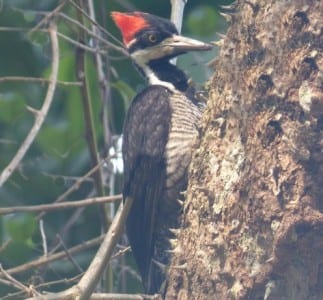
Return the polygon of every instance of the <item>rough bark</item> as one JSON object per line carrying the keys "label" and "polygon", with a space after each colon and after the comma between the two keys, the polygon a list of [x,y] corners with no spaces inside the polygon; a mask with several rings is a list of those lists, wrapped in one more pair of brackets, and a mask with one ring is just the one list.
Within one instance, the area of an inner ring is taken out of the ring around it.
{"label": "rough bark", "polygon": [[273,1],[252,0],[237,2],[238,13],[234,16],[219,56],[214,64],[215,72],[210,84],[210,95],[201,130],[201,138],[191,165],[190,182],[184,207],[183,227],[178,234],[178,240],[169,274],[168,299],[323,299],[323,93],[323,28],[323,1],[313,0]]}

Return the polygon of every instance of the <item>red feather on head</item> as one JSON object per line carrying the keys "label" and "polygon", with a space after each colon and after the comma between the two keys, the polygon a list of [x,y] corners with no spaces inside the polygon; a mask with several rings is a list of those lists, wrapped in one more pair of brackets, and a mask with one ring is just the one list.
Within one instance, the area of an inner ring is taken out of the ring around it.
{"label": "red feather on head", "polygon": [[144,28],[149,26],[149,25],[143,16],[141,12],[128,13],[112,12],[111,15],[115,23],[120,30],[122,34],[123,39],[123,43],[127,46],[127,45],[130,41],[134,39],[135,34]]}

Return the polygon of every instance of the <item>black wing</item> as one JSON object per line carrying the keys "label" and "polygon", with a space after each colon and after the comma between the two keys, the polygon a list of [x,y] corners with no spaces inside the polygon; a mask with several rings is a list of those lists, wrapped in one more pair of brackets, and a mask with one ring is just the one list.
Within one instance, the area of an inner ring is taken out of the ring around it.
{"label": "black wing", "polygon": [[151,279],[152,260],[154,249],[154,234],[158,201],[162,198],[163,192],[165,188],[166,172],[165,149],[168,138],[171,116],[171,111],[169,99],[171,92],[167,89],[158,85],[149,87],[139,94],[136,97],[132,102],[125,121],[123,135],[124,182],[124,199],[131,196],[134,200],[133,205],[127,220],[127,234],[137,263],[143,279],[143,283],[147,291],[153,290]]}

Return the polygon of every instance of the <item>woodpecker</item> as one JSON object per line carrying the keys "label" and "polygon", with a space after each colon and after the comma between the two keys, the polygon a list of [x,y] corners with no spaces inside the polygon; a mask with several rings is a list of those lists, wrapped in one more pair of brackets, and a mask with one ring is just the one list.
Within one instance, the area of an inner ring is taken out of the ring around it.
{"label": "woodpecker", "polygon": [[194,91],[189,85],[185,73],[170,62],[172,58],[190,51],[204,51],[213,48],[209,44],[179,35],[175,25],[167,20],[147,13],[139,12],[124,13],[112,12],[112,18],[121,32],[124,44],[137,69],[147,80],[149,85],[132,100],[124,124],[122,149],[124,165],[124,179],[123,196],[125,200],[130,197],[134,200],[126,224],[126,229],[129,241],[142,278],[145,291],[150,294],[164,293],[166,284],[165,273],[170,262],[170,253],[172,249],[170,240],[175,238],[173,229],[179,227],[182,208],[180,200],[184,200],[181,192],[185,191],[187,184],[187,170],[191,159],[193,142],[198,133],[197,128],[201,115],[201,110],[198,102],[194,96]]}

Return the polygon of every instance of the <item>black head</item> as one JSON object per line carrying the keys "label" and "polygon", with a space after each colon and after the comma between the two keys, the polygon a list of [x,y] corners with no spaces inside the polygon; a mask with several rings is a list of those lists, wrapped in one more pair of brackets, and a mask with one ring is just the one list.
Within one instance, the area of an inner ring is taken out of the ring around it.
{"label": "black head", "polygon": [[112,17],[122,33],[124,45],[128,50],[133,59],[140,65],[143,63],[162,58],[171,58],[189,51],[201,51],[210,50],[212,46],[203,42],[181,36],[173,23],[166,19],[146,13],[139,12],[125,13],[113,12]]}
{"label": "black head", "polygon": [[156,84],[163,85],[171,89],[176,89],[182,91],[186,91],[188,87],[187,79],[184,73],[168,61],[174,57],[189,51],[201,51],[210,50],[212,46],[194,39],[184,37],[179,34],[174,24],[168,20],[150,14],[139,12],[125,13],[113,12],[112,17],[122,34],[124,44],[138,69],[148,80],[150,84]]}

